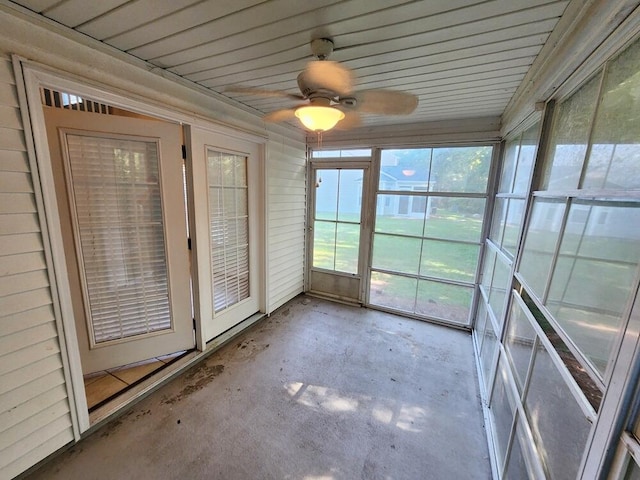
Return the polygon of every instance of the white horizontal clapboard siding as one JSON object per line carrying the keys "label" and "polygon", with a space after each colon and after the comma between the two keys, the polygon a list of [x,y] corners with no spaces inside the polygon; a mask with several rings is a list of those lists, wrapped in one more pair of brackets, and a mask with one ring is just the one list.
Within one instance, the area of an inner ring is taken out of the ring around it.
{"label": "white horizontal clapboard siding", "polygon": [[304,290],[305,231],[306,201],[306,145],[272,135],[267,147],[266,175],[267,179],[267,276],[268,300],[267,311],[271,312]]}
{"label": "white horizontal clapboard siding", "polygon": [[31,174],[26,149],[14,76],[10,59],[0,53],[0,479],[12,478],[74,439],[72,423],[53,308],[52,299]]}

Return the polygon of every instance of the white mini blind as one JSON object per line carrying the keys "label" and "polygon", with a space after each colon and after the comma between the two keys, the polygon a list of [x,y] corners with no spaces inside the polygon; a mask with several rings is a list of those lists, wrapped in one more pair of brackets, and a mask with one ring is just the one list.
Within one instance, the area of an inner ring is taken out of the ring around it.
{"label": "white mini blind", "polygon": [[158,164],[158,147],[155,141],[144,141],[71,134],[66,136],[75,210],[75,222],[81,248],[82,269],[84,273],[85,299],[89,305],[91,325],[95,344],[171,328],[165,246]]}
{"label": "white mini blind", "polygon": [[207,160],[211,246],[213,296],[214,312],[218,313],[249,297],[249,248],[247,158],[243,156],[224,153],[207,149]]}

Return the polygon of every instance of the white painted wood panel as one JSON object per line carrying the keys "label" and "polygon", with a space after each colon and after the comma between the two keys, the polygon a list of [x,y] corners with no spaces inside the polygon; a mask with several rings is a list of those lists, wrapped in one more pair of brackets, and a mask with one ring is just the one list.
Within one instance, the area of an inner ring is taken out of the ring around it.
{"label": "white painted wood panel", "polygon": [[70,411],[58,339],[58,333],[52,307],[52,300],[33,183],[22,128],[22,120],[17,101],[17,93],[10,60],[0,53],[0,478],[11,478],[74,439]]}
{"label": "white painted wood panel", "polygon": [[[50,322],[53,322],[55,318],[53,310],[51,305],[47,305],[21,312],[11,315],[3,316],[0,325],[0,336],[10,335],[19,331]],[[33,272],[25,275],[31,275],[36,272]],[[13,278],[11,277],[2,277],[5,278]]]}
{"label": "white painted wood panel", "polygon": [[[266,181],[267,203],[267,276],[268,299],[267,312],[271,312],[304,290],[304,270],[305,236],[304,232],[306,209],[306,150],[304,144],[294,144],[284,138],[269,141],[267,145]],[[281,278],[286,278],[288,282],[282,282]],[[282,193],[287,192],[288,196]]]}

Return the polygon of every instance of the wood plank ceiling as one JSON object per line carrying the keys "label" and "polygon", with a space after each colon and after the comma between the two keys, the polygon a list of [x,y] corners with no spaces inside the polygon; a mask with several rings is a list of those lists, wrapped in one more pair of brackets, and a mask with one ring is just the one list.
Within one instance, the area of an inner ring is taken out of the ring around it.
{"label": "wood plank ceiling", "polygon": [[299,93],[295,77],[312,58],[309,43],[312,38],[327,37],[334,39],[335,50],[331,58],[355,70],[358,90],[384,88],[407,91],[419,96],[419,106],[413,114],[401,117],[395,116],[365,115],[365,126],[420,122],[501,115],[537,55],[567,7],[567,0],[155,0],[14,0],[17,4],[159,67],[170,71],[264,113],[294,106],[299,102],[285,98],[225,93],[225,88],[233,84]]}

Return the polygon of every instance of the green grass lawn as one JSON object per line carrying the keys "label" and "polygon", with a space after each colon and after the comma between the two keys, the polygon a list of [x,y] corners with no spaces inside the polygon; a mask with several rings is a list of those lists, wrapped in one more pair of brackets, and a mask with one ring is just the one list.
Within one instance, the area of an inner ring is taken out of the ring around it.
{"label": "green grass lawn", "polygon": [[[477,216],[460,214],[439,209],[437,214],[430,216],[428,220],[395,216],[377,216],[373,244],[373,269],[473,283],[478,263],[479,244],[460,243],[460,241],[479,242],[483,220]],[[447,317],[442,308],[445,304],[462,310],[455,315],[457,321],[465,321],[472,295],[472,288],[378,273],[372,275],[372,303],[376,299],[388,306],[428,314],[436,308],[438,317]],[[360,230],[359,226],[332,222],[316,221],[314,228],[314,267],[356,273]],[[339,220],[358,222],[357,216],[343,216]]]}

